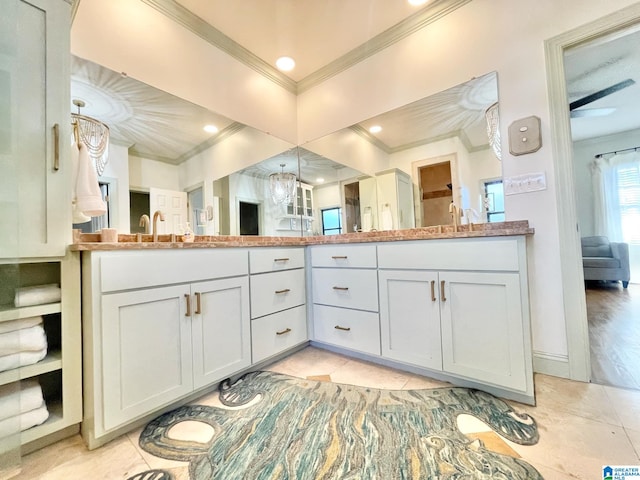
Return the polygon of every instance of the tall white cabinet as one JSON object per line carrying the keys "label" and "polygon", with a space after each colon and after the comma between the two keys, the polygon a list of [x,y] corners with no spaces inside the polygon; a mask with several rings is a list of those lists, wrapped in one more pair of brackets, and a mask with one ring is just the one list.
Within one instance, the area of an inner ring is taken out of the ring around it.
{"label": "tall white cabinet", "polygon": [[[6,107],[0,110],[0,246],[0,323],[42,315],[49,346],[47,356],[37,363],[0,373],[0,385],[22,379],[37,379],[42,387],[50,415],[45,423],[22,432],[20,442],[24,453],[76,432],[82,416],[81,401],[81,366],[79,253],[65,253],[71,238],[71,194],[70,129],[69,58],[70,2],[62,0],[8,0],[2,3],[0,19],[0,103]],[[60,284],[63,298],[58,302],[19,308],[13,306],[13,296],[17,288],[50,283]]]}

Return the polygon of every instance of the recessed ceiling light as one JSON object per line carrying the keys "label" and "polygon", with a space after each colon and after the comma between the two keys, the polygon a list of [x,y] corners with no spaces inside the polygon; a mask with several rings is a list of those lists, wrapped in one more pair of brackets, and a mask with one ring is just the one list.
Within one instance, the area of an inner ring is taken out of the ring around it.
{"label": "recessed ceiling light", "polygon": [[290,57],[288,57],[284,56],[277,59],[276,64],[277,68],[282,71],[292,71],[295,66],[295,61]]}
{"label": "recessed ceiling light", "polygon": [[413,6],[419,6],[424,4],[428,2],[430,0],[408,0],[408,3]]}
{"label": "recessed ceiling light", "polygon": [[321,177],[318,177],[316,180],[317,183],[324,183],[325,179]]}
{"label": "recessed ceiling light", "polygon": [[382,131],[382,127],[378,125],[375,125],[369,128],[369,132],[373,134],[378,133],[381,131]]}
{"label": "recessed ceiling light", "polygon": [[216,133],[218,132],[218,128],[216,126],[212,125],[207,125],[203,128],[206,132],[211,133]]}

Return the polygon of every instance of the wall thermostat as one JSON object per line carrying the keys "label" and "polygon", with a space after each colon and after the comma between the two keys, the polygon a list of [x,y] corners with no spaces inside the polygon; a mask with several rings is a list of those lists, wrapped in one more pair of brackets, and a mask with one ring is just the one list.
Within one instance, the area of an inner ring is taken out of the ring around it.
{"label": "wall thermostat", "polygon": [[535,152],[540,149],[542,145],[540,127],[540,118],[536,116],[532,116],[514,121],[509,127],[508,131],[509,135],[509,150],[512,155],[522,155]]}

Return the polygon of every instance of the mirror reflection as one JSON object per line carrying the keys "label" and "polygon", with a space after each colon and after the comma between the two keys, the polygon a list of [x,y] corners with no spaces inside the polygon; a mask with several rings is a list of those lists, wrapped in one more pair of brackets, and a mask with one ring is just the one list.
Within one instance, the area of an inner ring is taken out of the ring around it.
{"label": "mirror reflection", "polygon": [[[110,225],[125,233],[148,233],[153,212],[162,211],[166,220],[157,223],[158,233],[180,233],[188,226],[196,235],[317,235],[406,228],[452,223],[452,205],[463,214],[458,223],[505,220],[500,161],[490,146],[490,107],[498,102],[497,74],[491,73],[298,147],[75,56],[72,60],[72,98],[84,101],[83,113],[108,124],[112,133],[109,161],[99,181],[110,208],[105,216],[73,227],[91,232]],[[288,173],[296,179],[287,183],[292,192],[283,194]]]}

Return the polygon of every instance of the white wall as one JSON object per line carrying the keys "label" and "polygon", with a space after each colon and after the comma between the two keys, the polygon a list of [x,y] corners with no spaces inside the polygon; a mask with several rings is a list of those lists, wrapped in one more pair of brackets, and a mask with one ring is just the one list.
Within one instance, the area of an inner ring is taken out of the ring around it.
{"label": "white wall", "polygon": [[609,135],[576,142],[573,145],[573,160],[576,195],[576,208],[581,236],[587,236],[596,235],[595,229],[594,208],[594,199],[590,166],[595,159],[596,154],[622,150],[640,145],[640,129],[638,129],[613,135]]}
{"label": "white wall", "polygon": [[[567,357],[566,326],[564,316],[557,210],[554,171],[554,162],[566,160],[554,158],[551,148],[544,48],[545,40],[632,4],[634,0],[617,0],[605,2],[598,0],[541,0],[534,2],[506,0],[474,0],[445,17],[299,96],[298,103],[298,140],[302,143],[461,83],[473,77],[494,71],[498,73],[503,161],[503,171],[506,176],[543,171],[547,176],[547,190],[506,197],[507,219],[527,219],[536,232],[529,241],[530,296],[534,353],[561,360]],[[515,120],[535,114],[541,118],[543,145],[538,152],[513,158],[506,147],[508,125]]]}
{"label": "white wall", "polygon": [[102,177],[110,183],[111,207],[112,218],[111,219],[111,228],[116,228],[119,233],[130,233],[129,204],[129,181],[128,158],[128,151],[127,147],[115,144],[112,141],[109,146],[109,158],[104,170]]}
{"label": "white wall", "polygon": [[129,187],[134,190],[148,191],[150,187],[172,190],[181,190],[179,179],[179,167],[162,162],[131,155],[127,157],[129,164],[128,169]]}

